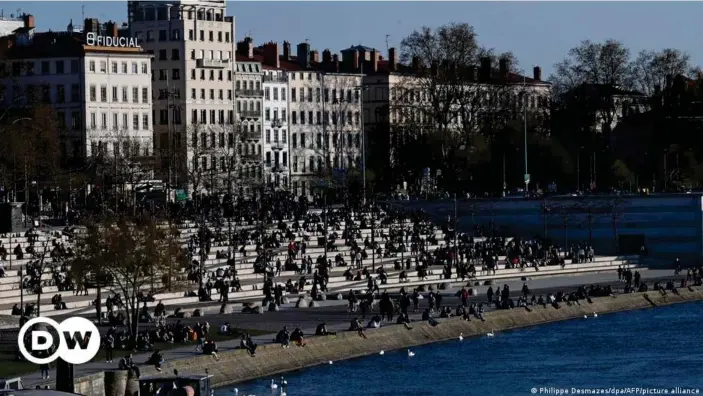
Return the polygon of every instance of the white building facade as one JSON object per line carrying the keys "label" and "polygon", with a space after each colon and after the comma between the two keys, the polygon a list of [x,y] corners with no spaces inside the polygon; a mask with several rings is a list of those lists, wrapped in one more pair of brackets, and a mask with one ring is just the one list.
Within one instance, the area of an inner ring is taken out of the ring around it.
{"label": "white building facade", "polygon": [[264,96],[263,83],[263,65],[254,55],[253,40],[248,37],[237,44],[236,69],[236,111],[241,148],[239,148],[239,162],[238,177],[242,192],[248,194],[254,189],[263,186],[266,178],[264,174],[262,142],[263,126],[263,100]]}
{"label": "white building facade", "polygon": [[75,160],[95,156],[100,153],[111,156],[149,157],[153,152],[153,133],[151,89],[151,56],[138,47],[120,48],[87,45],[83,33],[61,32],[35,33],[32,27],[5,39],[10,43],[7,51],[0,55],[2,67],[11,69],[8,77],[0,81],[0,107],[29,106],[39,103],[51,106],[55,111],[60,133],[60,143],[62,160]]}
{"label": "white building facade", "polygon": [[168,3],[157,1],[129,1],[129,23],[132,34],[140,39],[144,48],[154,52],[152,87],[154,93],[155,135],[156,149],[161,158],[162,168],[161,176],[173,187],[185,188],[190,192],[214,192],[224,187],[222,177],[229,174],[236,146],[237,119],[235,115],[235,25],[234,18],[225,16],[226,8],[224,0],[204,0],[200,1],[176,1]]}
{"label": "white building facade", "polygon": [[263,103],[264,109],[264,140],[263,144],[264,164],[266,170],[267,184],[276,188],[289,189],[289,153],[288,96],[288,73],[279,69],[265,67],[263,79],[264,97]]}

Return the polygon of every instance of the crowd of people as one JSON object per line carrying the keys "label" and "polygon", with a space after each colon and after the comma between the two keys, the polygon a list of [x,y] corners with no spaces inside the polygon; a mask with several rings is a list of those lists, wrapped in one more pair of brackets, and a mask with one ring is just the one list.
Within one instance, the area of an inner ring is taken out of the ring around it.
{"label": "crowd of people", "polygon": [[[323,210],[310,210],[309,203],[284,192],[277,192],[231,206],[227,198],[201,197],[197,201],[168,207],[174,222],[180,229],[198,229],[187,238],[188,263],[183,276],[194,285],[201,285],[194,294],[203,302],[217,300],[224,305],[230,301],[229,294],[241,291],[243,286],[238,273],[238,259],[253,255],[255,272],[263,275],[264,281],[260,289],[265,301],[280,306],[286,293],[296,294],[308,289],[311,300],[322,300],[328,291],[332,269],[343,267],[346,281],[366,282],[365,290],[351,289],[347,294],[347,310],[353,318],[348,329],[365,339],[367,330],[390,324],[412,327],[413,318],[437,327],[446,317],[485,321],[491,310],[570,305],[614,293],[611,288],[592,285],[572,292],[533,293],[525,283],[519,296],[511,295],[508,285],[488,287],[485,299],[472,299],[469,291],[479,275],[490,275],[503,268],[537,271],[544,267],[591,262],[595,256],[594,248],[586,243],[578,243],[563,249],[550,241],[539,239],[508,238],[501,236],[482,237],[456,230],[453,218],[436,225],[425,213],[400,211],[391,207],[353,201],[349,205]],[[139,371],[131,353],[151,352],[146,363],[160,369],[165,359],[158,343],[196,344],[195,351],[218,359],[218,343],[211,339],[210,323],[202,321],[191,326],[179,320],[166,321],[166,307],[160,302],[151,310],[145,303],[154,300],[154,295],[150,293],[138,297],[144,304],[139,313],[140,322],[149,324],[132,336],[125,326],[124,303],[119,293],[106,296],[108,330],[103,339],[106,361],[112,363],[115,351],[123,355],[117,365],[122,368]],[[25,265],[22,286],[29,291],[45,285],[57,286],[59,292],[51,299],[55,309],[64,309],[66,304],[61,292],[88,293],[88,282],[70,282],[65,261],[74,253],[58,238],[51,241],[50,268],[51,280],[42,281],[43,268],[32,259]],[[460,300],[455,306],[446,303],[443,291],[400,285],[400,292],[392,295],[386,289],[391,272],[405,283],[413,272],[418,280],[424,280],[435,272],[449,284],[460,278],[467,285],[455,294]],[[299,326],[290,331],[284,326],[272,340],[285,348],[307,346],[307,336]],[[240,337],[239,347],[255,358],[258,345],[250,334],[238,332],[235,327],[226,322],[219,327],[218,335]],[[626,292],[648,290],[637,271],[623,268],[617,271]],[[29,245],[24,248],[18,244],[12,253],[19,259],[33,254],[39,242],[28,237]],[[679,287],[701,283],[701,269],[692,269]],[[317,336],[335,335],[324,321],[314,330]],[[208,263],[213,255],[226,264],[212,270]],[[10,252],[0,245],[0,277],[3,263]],[[672,282],[665,285],[654,284],[654,290],[676,290]],[[311,248],[323,247],[324,254],[313,254]],[[282,276],[283,271],[294,271],[295,277]]]}

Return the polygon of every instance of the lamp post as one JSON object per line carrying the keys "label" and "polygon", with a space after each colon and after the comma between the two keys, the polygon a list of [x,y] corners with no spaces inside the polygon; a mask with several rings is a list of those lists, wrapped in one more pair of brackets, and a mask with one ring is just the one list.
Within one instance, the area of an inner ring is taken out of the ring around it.
{"label": "lamp post", "polygon": [[363,66],[362,64],[361,73],[361,81],[362,85],[356,86],[355,89],[359,96],[360,121],[361,135],[361,149],[362,153],[361,160],[362,184],[362,203],[366,205],[366,146],[364,112],[363,100],[364,92],[369,88],[364,86],[363,85]]}
{"label": "lamp post", "polygon": [[524,138],[524,175],[525,191],[525,195],[527,195],[529,187],[530,180],[530,176],[528,172],[528,155],[527,148],[528,150],[527,139],[527,99],[526,82],[526,78],[523,74],[523,116]]}

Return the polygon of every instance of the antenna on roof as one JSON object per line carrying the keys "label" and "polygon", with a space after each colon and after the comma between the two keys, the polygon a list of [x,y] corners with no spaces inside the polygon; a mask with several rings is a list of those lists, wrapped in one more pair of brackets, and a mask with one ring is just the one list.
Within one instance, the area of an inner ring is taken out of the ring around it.
{"label": "antenna on roof", "polygon": [[386,49],[388,53],[389,50],[389,40],[388,40],[390,36],[389,34],[386,34],[385,37]]}
{"label": "antenna on roof", "polygon": [[85,6],[83,5],[81,5],[82,20],[86,21],[85,20]]}

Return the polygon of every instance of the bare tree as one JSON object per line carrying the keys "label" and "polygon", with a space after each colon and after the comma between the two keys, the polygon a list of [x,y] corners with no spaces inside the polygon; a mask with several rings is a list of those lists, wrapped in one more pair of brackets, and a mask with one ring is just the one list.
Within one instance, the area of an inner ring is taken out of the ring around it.
{"label": "bare tree", "polygon": [[74,279],[83,279],[92,274],[105,274],[124,297],[124,305],[130,334],[136,335],[138,323],[139,293],[151,287],[154,277],[160,274],[172,274],[174,267],[180,268],[185,254],[177,238],[175,230],[162,228],[150,217],[133,218],[124,216],[113,218],[105,218],[101,223],[89,225],[85,234],[80,235],[76,245],[76,254],[71,263],[71,270]]}
{"label": "bare tree", "polygon": [[25,195],[25,201],[27,201],[30,185],[36,183],[38,193],[40,184],[47,184],[51,182],[55,175],[59,173],[62,147],[59,138],[59,129],[54,110],[48,106],[39,104],[5,116],[6,126],[0,128],[0,138],[4,141],[0,148],[0,176],[4,185],[11,185],[13,191],[19,188],[23,188]]}
{"label": "bare tree", "polygon": [[349,176],[360,175],[362,138],[361,133],[361,74],[321,73],[319,79],[304,87],[298,88],[302,90],[307,89],[296,102],[295,111],[291,111],[290,125],[306,125],[305,130],[310,140],[300,142],[301,147],[298,151],[307,163],[301,165],[315,177],[327,183],[333,182],[345,187]]}
{"label": "bare tree", "polygon": [[[526,80],[516,74],[516,58],[510,53],[501,54],[496,70],[494,51],[479,47],[473,26],[455,23],[442,26],[434,30],[426,27],[412,33],[401,42],[401,58],[408,66],[397,87],[390,94],[389,118],[391,125],[391,160],[395,161],[400,151],[397,147],[412,145],[424,151],[413,150],[417,171],[425,167],[440,169],[446,184],[471,180],[470,168],[474,165],[490,161],[490,146],[501,130],[505,129],[512,120],[522,119],[523,110],[528,103],[535,103],[539,107],[546,107],[549,102],[536,91],[525,84]],[[406,168],[411,164],[401,164]]]}
{"label": "bare tree", "polygon": [[607,208],[612,221],[613,230],[614,236],[614,242],[615,254],[619,254],[619,222],[624,213],[625,205],[628,203],[622,197],[618,195],[611,199],[607,204]]}
{"label": "bare tree", "polygon": [[659,93],[663,89],[670,88],[674,76],[681,75],[687,75],[692,69],[689,55],[677,49],[668,48],[661,51],[642,50],[637,57],[632,63],[632,71],[634,75],[634,87],[641,92],[649,96]]}
{"label": "bare tree", "polygon": [[[91,171],[94,183],[98,182],[104,187],[111,186],[111,192],[115,211],[119,211],[120,201],[127,206],[136,207],[136,191],[146,181],[154,179],[155,164],[154,159],[150,154],[151,140],[146,141],[124,129],[114,129],[109,131],[101,130],[88,130],[88,139],[91,143],[91,155],[88,159],[87,164]],[[112,151],[107,151],[108,144],[112,144]],[[105,200],[102,204],[108,204]]]}
{"label": "bare tree", "polygon": [[41,302],[41,297],[43,293],[43,284],[41,280],[43,274],[46,268],[48,268],[51,262],[46,260],[51,250],[50,240],[46,239],[39,244],[38,248],[32,245],[32,256],[34,259],[34,267],[39,274],[38,284],[35,290],[37,296],[36,309],[36,314],[38,318],[40,316]]}

